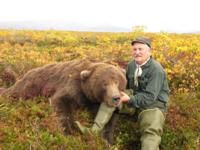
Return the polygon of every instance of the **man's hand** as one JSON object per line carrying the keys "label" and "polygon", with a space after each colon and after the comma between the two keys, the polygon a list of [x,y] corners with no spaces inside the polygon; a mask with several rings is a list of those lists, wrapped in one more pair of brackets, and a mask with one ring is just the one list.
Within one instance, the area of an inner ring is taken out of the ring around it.
{"label": "man's hand", "polygon": [[117,103],[113,103],[113,106],[116,107],[120,106],[122,104],[120,103],[127,102],[131,99],[130,98],[126,93],[122,92],[120,92],[120,99]]}
{"label": "man's hand", "polygon": [[130,98],[126,93],[122,92],[120,92],[120,101],[123,102],[127,102],[131,99]]}

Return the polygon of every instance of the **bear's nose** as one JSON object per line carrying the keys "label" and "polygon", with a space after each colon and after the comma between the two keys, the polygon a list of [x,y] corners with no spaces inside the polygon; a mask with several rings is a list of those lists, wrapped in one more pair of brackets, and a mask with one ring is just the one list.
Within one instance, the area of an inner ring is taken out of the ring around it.
{"label": "bear's nose", "polygon": [[120,100],[120,96],[118,95],[116,95],[112,97],[112,101],[115,102]]}

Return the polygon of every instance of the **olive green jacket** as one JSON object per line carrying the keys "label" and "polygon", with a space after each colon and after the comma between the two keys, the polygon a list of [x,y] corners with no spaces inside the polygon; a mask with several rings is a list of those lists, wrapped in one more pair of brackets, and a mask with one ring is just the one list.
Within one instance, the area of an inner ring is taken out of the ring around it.
{"label": "olive green jacket", "polygon": [[151,57],[147,63],[145,65],[141,66],[142,70],[142,74],[138,79],[138,86],[137,88],[134,84],[134,75],[136,67],[136,64],[134,60],[128,63],[126,75],[128,81],[127,88],[133,90],[134,94],[130,96],[130,100],[127,103],[137,108],[139,108],[143,110],[145,109],[154,108],[158,108],[162,111],[166,111],[166,104],[168,100],[169,93],[169,89],[168,82],[166,76],[166,74],[161,64]]}

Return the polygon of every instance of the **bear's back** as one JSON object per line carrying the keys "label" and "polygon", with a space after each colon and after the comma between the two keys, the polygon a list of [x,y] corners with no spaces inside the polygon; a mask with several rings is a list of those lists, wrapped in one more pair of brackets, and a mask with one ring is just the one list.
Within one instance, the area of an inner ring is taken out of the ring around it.
{"label": "bear's back", "polygon": [[13,97],[20,97],[29,98],[40,95],[46,96],[50,96],[54,94],[57,90],[58,89],[62,88],[67,85],[72,84],[69,86],[73,86],[71,85],[79,83],[80,79],[80,72],[83,70],[88,68],[91,64],[91,62],[83,60],[81,61],[71,61],[65,62],[46,65],[45,66],[36,68],[31,70],[24,75],[23,78],[18,81],[11,87],[4,92],[4,93],[8,93],[10,95],[16,95]]}

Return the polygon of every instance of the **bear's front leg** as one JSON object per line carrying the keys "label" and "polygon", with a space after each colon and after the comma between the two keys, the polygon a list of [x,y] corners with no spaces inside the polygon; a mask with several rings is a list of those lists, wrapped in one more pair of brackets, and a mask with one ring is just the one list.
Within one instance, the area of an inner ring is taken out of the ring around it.
{"label": "bear's front leg", "polygon": [[63,89],[61,90],[60,90],[53,95],[52,100],[52,104],[54,108],[54,109],[58,115],[62,126],[64,127],[64,133],[67,134],[72,134],[73,132],[74,127],[73,122],[74,122],[73,115],[73,110],[72,108],[73,102],[70,98],[66,92],[66,91],[67,90]]}

